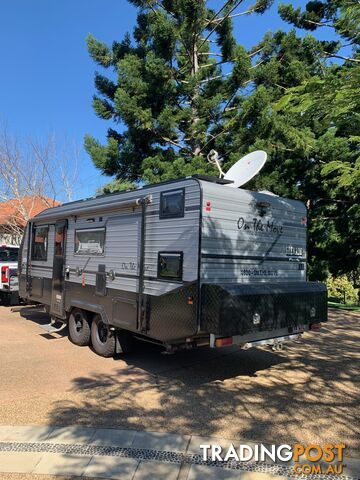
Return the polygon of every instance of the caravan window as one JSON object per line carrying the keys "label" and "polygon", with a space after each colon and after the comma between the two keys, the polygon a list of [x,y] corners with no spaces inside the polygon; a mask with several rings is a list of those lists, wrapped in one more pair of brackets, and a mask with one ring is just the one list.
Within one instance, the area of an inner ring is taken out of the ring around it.
{"label": "caravan window", "polygon": [[179,189],[166,192],[162,192],[160,198],[160,219],[171,218],[175,218],[184,217],[184,205],[185,193],[184,189]]}
{"label": "caravan window", "polygon": [[104,255],[105,233],[105,228],[100,228],[98,229],[91,229],[75,230],[75,254],[80,255]]}
{"label": "caravan window", "polygon": [[64,256],[65,253],[64,248],[66,231],[64,223],[60,225],[56,225],[55,228],[55,238],[54,255],[57,256]]}
{"label": "caravan window", "polygon": [[48,236],[49,226],[35,226],[33,230],[32,254],[31,259],[37,261],[47,261]]}
{"label": "caravan window", "polygon": [[183,252],[159,252],[158,261],[158,277],[160,278],[176,280],[182,280]]}

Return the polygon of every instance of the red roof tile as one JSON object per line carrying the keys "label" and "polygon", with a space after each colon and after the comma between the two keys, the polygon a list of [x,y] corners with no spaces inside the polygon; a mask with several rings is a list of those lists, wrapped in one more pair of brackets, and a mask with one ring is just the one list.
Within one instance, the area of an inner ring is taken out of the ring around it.
{"label": "red roof tile", "polygon": [[[24,196],[21,200],[15,199],[0,203],[0,225],[7,224],[16,220],[16,222],[19,226],[25,226],[27,218],[31,218],[48,208],[60,205],[60,202],[49,198],[37,196]],[[26,215],[23,214],[25,209]]]}

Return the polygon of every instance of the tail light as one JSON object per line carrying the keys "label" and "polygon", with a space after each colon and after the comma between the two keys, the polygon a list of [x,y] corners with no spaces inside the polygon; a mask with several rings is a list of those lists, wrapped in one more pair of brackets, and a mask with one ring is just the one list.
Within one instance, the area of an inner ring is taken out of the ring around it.
{"label": "tail light", "polygon": [[9,281],[9,268],[8,266],[5,266],[1,267],[1,279],[2,283],[8,283]]}
{"label": "tail light", "polygon": [[233,338],[231,337],[227,337],[223,338],[217,338],[215,341],[215,346],[218,347],[229,345],[232,345],[233,343]]}

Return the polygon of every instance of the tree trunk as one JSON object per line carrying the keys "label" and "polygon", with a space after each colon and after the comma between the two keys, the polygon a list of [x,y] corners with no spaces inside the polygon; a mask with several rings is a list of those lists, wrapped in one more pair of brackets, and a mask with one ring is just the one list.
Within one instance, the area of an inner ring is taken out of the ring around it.
{"label": "tree trunk", "polygon": [[[199,58],[197,42],[197,36],[195,32],[193,35],[194,40],[192,47],[192,62],[191,75],[194,76],[198,74],[199,68]],[[195,88],[194,93],[191,100],[192,105],[193,119],[192,126],[192,130],[195,134],[197,122],[199,121],[197,109],[194,105],[198,95],[198,84]],[[197,156],[201,150],[201,148],[194,139],[192,143],[193,156]]]}

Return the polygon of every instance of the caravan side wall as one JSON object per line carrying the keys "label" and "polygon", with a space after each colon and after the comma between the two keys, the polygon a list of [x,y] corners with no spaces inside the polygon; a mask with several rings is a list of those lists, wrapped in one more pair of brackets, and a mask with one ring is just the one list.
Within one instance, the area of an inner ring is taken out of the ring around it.
{"label": "caravan side wall", "polygon": [[306,249],[307,245],[306,208],[301,202],[278,197],[210,183],[202,182],[204,205],[209,201],[211,205],[203,210],[201,256],[201,281],[208,283],[237,283],[290,282],[306,280]]}
{"label": "caravan side wall", "polygon": [[[26,293],[29,299],[50,305],[52,286],[54,247],[54,223],[59,220],[67,220],[67,227],[65,265],[66,269],[65,286],[65,308],[67,312],[74,306],[101,313],[113,326],[138,332],[137,317],[137,305],[139,282],[141,219],[141,207],[123,207],[122,203],[147,195],[152,195],[152,203],[146,207],[144,302],[145,329],[141,333],[162,341],[193,335],[197,329],[197,304],[190,306],[186,304],[187,294],[197,294],[200,210],[200,189],[199,182],[193,179],[186,179],[181,181],[169,183],[111,196],[106,196],[68,204],[44,212],[33,219],[33,226],[48,225],[49,229],[46,261],[29,260],[30,291]],[[76,252],[75,241],[76,232],[90,231],[94,229],[105,233],[105,242],[103,254],[83,254]],[[168,216],[160,219],[160,193],[184,189],[184,212],[181,218]],[[159,278],[159,253],[180,252],[182,260],[182,278],[174,281],[169,278]],[[97,291],[97,279],[103,267],[106,274],[106,285],[102,292]],[[184,308],[173,309],[181,296]],[[27,250],[24,243],[23,251],[26,256]],[[29,256],[31,260],[31,247]]]}
{"label": "caravan side wall", "polygon": [[203,209],[200,276],[201,284],[201,331],[220,336],[240,336],[239,342],[249,334],[258,339],[290,334],[297,331],[304,331],[312,323],[327,321],[327,306],[326,289],[324,285],[306,281],[306,249],[307,245],[306,212],[305,206],[300,202],[270,195],[203,182]]}
{"label": "caravan side wall", "polygon": [[[40,250],[46,248],[48,256],[39,260],[32,258],[33,232],[29,232],[31,243],[24,242],[20,289],[24,298],[48,305],[51,314],[64,319],[73,307],[101,314],[104,321],[120,329],[125,329],[168,344],[192,342],[195,338],[204,345],[214,336],[226,337],[250,335],[258,338],[271,338],[296,331],[302,331],[312,323],[325,321],[327,317],[326,287],[306,281],[306,208],[300,202],[260,193],[237,189],[217,183],[217,179],[207,181],[196,178],[188,178],[133,191],[76,202],[47,210],[33,219],[29,225],[48,227],[46,244],[41,245],[41,234],[37,234]],[[144,210],[135,201],[150,195],[153,201]],[[66,249],[62,244],[59,228],[66,228]],[[144,276],[141,275],[142,258],[144,262]],[[142,219],[145,213],[145,237]],[[143,252],[141,247],[143,237],[145,241]],[[177,198],[168,201],[172,194]],[[178,204],[180,197],[185,201]]]}

